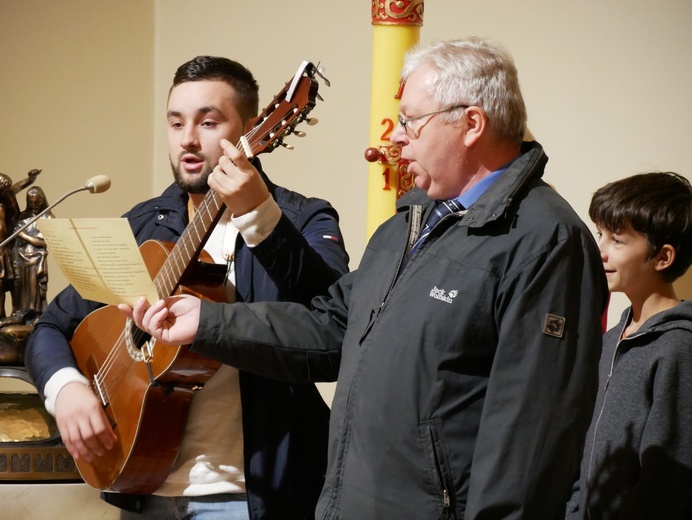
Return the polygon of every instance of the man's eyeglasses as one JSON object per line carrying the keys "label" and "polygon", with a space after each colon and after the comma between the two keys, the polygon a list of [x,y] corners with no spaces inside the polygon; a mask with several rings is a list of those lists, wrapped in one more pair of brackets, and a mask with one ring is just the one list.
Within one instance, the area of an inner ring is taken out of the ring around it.
{"label": "man's eyeglasses", "polygon": [[411,138],[416,138],[418,137],[413,129],[409,125],[410,123],[421,119],[430,116],[450,111],[455,109],[462,108],[469,108],[469,105],[457,105],[450,107],[446,108],[435,111],[405,119],[399,114],[398,117],[398,121],[410,139]]}

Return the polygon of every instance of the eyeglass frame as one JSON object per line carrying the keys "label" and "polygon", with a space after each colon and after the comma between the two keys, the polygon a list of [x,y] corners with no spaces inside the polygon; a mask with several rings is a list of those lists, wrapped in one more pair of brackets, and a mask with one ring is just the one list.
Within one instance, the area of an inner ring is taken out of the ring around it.
{"label": "eyeglass frame", "polygon": [[[468,109],[471,105],[460,104],[455,106],[449,107],[428,113],[412,117],[413,118],[404,119],[401,114],[398,114],[398,122],[401,126],[408,137],[412,137],[417,138],[418,137],[412,128],[409,127],[408,124],[414,121],[419,120],[425,117],[431,116],[446,112],[460,108]],[[409,133],[409,129],[415,134],[412,136]]]}

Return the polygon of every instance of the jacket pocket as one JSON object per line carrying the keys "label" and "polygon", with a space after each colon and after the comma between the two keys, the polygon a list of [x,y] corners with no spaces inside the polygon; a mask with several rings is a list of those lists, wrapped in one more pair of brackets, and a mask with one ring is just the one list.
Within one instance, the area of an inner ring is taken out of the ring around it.
{"label": "jacket pocket", "polygon": [[429,479],[432,483],[432,488],[438,497],[440,513],[436,520],[456,520],[454,500],[455,502],[454,489],[450,485],[453,480],[450,475],[446,452],[441,438],[439,429],[434,422],[428,422],[421,425],[421,438],[425,446],[426,456],[428,463],[428,471]]}

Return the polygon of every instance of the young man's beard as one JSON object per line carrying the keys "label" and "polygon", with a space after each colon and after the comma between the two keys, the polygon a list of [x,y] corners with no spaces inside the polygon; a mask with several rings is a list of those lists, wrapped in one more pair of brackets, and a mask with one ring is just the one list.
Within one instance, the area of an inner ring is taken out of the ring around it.
{"label": "young man's beard", "polygon": [[177,169],[171,160],[171,166],[176,184],[187,193],[194,194],[205,194],[209,189],[207,182],[207,180],[213,169],[207,168],[198,174],[186,179],[180,172],[181,165]]}

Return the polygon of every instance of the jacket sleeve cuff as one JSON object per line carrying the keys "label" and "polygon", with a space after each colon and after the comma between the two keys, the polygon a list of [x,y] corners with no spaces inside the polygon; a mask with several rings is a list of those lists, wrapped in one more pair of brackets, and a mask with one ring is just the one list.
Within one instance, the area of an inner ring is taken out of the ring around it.
{"label": "jacket sleeve cuff", "polygon": [[68,384],[74,382],[78,382],[84,384],[85,386],[89,386],[89,382],[87,378],[81,374],[78,370],[72,367],[66,367],[59,370],[53,374],[46,384],[44,389],[45,401],[45,405],[46,409],[51,415],[55,416],[55,402],[58,395],[62,388]]}
{"label": "jacket sleeve cuff", "polygon": [[239,231],[248,247],[255,247],[271,234],[274,229],[281,218],[282,212],[275,200],[270,195],[265,201],[252,211],[246,214],[236,217],[232,217],[232,222]]}

